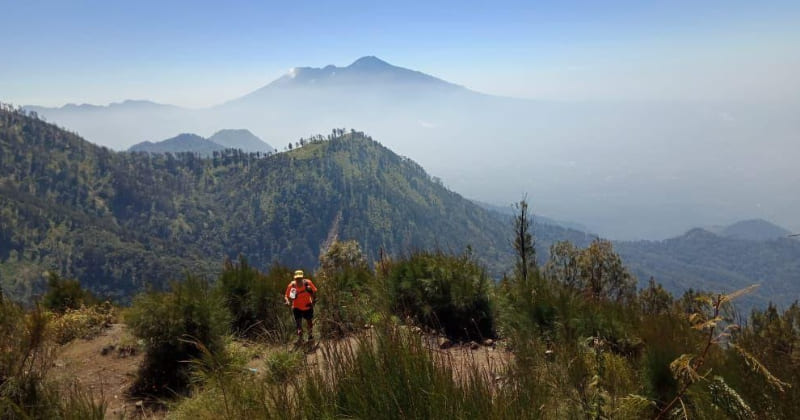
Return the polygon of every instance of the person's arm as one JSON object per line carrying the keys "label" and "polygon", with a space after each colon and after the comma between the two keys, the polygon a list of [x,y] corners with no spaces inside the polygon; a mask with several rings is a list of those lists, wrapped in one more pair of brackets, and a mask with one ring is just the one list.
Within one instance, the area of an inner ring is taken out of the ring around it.
{"label": "person's arm", "polygon": [[291,287],[291,284],[289,284],[286,289],[284,297],[285,299],[285,303],[288,307],[291,304],[289,299]]}
{"label": "person's arm", "polygon": [[316,301],[316,297],[317,289],[313,282],[310,280],[308,280],[308,289],[310,289],[310,291],[309,292],[312,298],[312,302]]}

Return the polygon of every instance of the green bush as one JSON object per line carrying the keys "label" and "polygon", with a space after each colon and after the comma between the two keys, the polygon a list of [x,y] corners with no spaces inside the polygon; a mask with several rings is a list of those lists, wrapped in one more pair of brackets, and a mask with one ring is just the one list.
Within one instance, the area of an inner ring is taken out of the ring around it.
{"label": "green bush", "polygon": [[200,343],[213,354],[224,350],[224,337],[228,331],[230,316],[218,294],[214,293],[206,281],[188,275],[184,282],[173,282],[170,291],[146,293],[137,297],[125,317],[127,323],[138,338],[144,340],[146,353],[144,361],[132,390],[135,395],[147,395],[164,396],[186,392],[190,379],[190,367],[187,362],[201,355]]}
{"label": "green bush", "polygon": [[325,297],[320,302],[317,319],[317,324],[321,336],[339,338],[355,331],[368,323],[376,311],[375,296],[380,293],[375,282],[375,278],[367,263],[359,246],[356,241],[348,241],[342,242],[334,241],[320,259],[320,269],[317,276],[320,295]]}
{"label": "green bush", "polygon": [[286,383],[300,368],[304,368],[305,359],[302,353],[296,351],[280,350],[269,355],[265,361],[265,367],[268,379],[274,383]]}
{"label": "green bush", "polygon": [[273,265],[267,274],[262,273],[249,265],[244,257],[240,257],[238,263],[226,261],[223,271],[216,286],[224,301],[231,315],[231,326],[234,333],[243,337],[254,338],[259,337],[280,338],[293,327],[289,311],[285,308],[283,295],[286,287],[292,276],[291,270],[278,264]]}
{"label": "green bush", "polygon": [[51,273],[48,282],[48,289],[42,299],[43,306],[48,309],[57,312],[62,313],[70,309],[74,310],[78,309],[82,306],[88,306],[97,303],[97,299],[88,291],[84,290],[81,286],[79,281],[74,279],[63,279],[56,274]]}
{"label": "green bush", "polygon": [[96,336],[104,329],[110,326],[114,319],[114,307],[107,302],[101,305],[95,305],[88,307],[83,306],[77,309],[68,309],[62,314],[57,314],[52,322],[53,337],[57,344],[64,344],[76,338],[89,339]]}
{"label": "green bush", "polygon": [[458,256],[448,255],[442,252],[418,252],[405,259],[390,263],[387,269],[387,283],[391,293],[391,307],[396,314],[412,319],[425,326],[439,330],[451,338],[468,340],[495,337],[495,327],[494,318],[489,298],[489,279],[485,271],[468,252]]}

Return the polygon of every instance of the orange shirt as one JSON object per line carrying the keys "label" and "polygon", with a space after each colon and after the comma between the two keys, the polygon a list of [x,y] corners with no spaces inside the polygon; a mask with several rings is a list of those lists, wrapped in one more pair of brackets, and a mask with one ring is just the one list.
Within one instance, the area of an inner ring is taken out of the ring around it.
{"label": "orange shirt", "polygon": [[311,294],[304,286],[304,282],[307,288],[316,293],[317,289],[311,280],[307,279],[303,279],[298,286],[294,280],[288,284],[285,294],[286,298],[291,300],[292,289],[296,290],[295,298],[292,301],[292,308],[303,310],[307,310],[310,309],[313,303],[313,298]]}

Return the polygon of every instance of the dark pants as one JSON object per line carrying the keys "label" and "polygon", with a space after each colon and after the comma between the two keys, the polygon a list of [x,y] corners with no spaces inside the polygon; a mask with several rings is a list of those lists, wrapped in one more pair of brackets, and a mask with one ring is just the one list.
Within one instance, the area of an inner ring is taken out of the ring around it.
{"label": "dark pants", "polygon": [[302,319],[306,319],[309,323],[312,321],[314,313],[313,306],[306,310],[302,310],[297,308],[293,308],[293,313],[296,325],[297,330],[302,330]]}

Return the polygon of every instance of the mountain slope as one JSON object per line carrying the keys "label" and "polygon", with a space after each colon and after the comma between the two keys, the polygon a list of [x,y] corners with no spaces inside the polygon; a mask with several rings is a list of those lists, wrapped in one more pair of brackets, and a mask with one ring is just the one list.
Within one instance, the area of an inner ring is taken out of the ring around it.
{"label": "mountain slope", "polygon": [[169,279],[180,278],[186,270],[213,275],[224,258],[244,254],[256,266],[263,267],[277,261],[297,267],[314,268],[324,243],[333,237],[358,240],[371,258],[377,258],[382,248],[389,255],[434,247],[457,251],[470,244],[482,259],[496,267],[509,265],[506,225],[485,211],[433,181],[418,164],[397,155],[359,132],[339,132],[327,141],[318,140],[292,152],[261,158],[229,149],[212,159],[199,159],[191,154],[165,155],[116,153],[93,145],[54,126],[14,112],[0,111],[0,215],[0,283],[9,295],[25,298],[41,290],[44,271],[51,270],[79,278],[87,287],[103,295],[124,298],[148,285],[161,288]]}
{"label": "mountain slope", "polygon": [[368,87],[377,88],[384,88],[389,86],[420,87],[431,89],[454,90],[464,90],[464,88],[421,72],[392,65],[374,56],[367,56],[358,59],[348,66],[340,67],[329,65],[323,68],[305,67],[297,67],[292,69],[285,75],[262,88],[242,98],[255,97],[266,94],[272,90],[284,88],[307,88],[305,87],[347,89]]}
{"label": "mountain slope", "polygon": [[666,238],[685,232],[686,228],[742,217],[767,217],[794,229],[798,205],[796,185],[800,185],[800,171],[795,170],[800,143],[796,141],[798,104],[696,103],[629,101],[598,102],[525,100],[486,95],[368,56],[347,66],[300,67],[275,80],[266,80],[250,93],[206,109],[107,106],[91,109],[40,110],[40,114],[99,144],[122,150],[143,139],[162,139],[187,130],[206,136],[223,127],[246,127],[258,136],[287,141],[329,131],[333,127],[356,127],[370,133],[395,152],[415,158],[422,166],[443,179],[448,186],[470,197],[493,203],[510,202],[526,191],[538,204],[537,211],[567,220],[578,220],[602,235],[619,239]]}
{"label": "mountain slope", "polygon": [[208,140],[226,148],[239,149],[248,152],[255,152],[270,153],[276,151],[273,147],[262,140],[246,129],[223,129],[212,135]]}
{"label": "mountain slope", "polygon": [[772,240],[786,237],[792,233],[781,227],[762,219],[749,220],[741,221],[725,227],[718,233],[722,236],[731,238],[761,241]]}
{"label": "mountain slope", "polygon": [[721,292],[730,292],[757,283],[761,285],[754,293],[743,297],[737,306],[747,314],[751,306],[764,307],[770,301],[786,307],[800,297],[800,241],[784,238],[757,241],[723,237],[702,229],[694,229],[681,236],[663,241],[647,241],[615,242],[614,246],[642,285],[651,275],[675,295],[687,289]]}
{"label": "mountain slope", "polygon": [[177,153],[184,152],[197,153],[204,156],[209,156],[215,151],[219,151],[225,149],[226,147],[197,135],[190,133],[184,133],[171,138],[157,142],[144,141],[133,146],[127,151],[134,152],[163,153]]}

